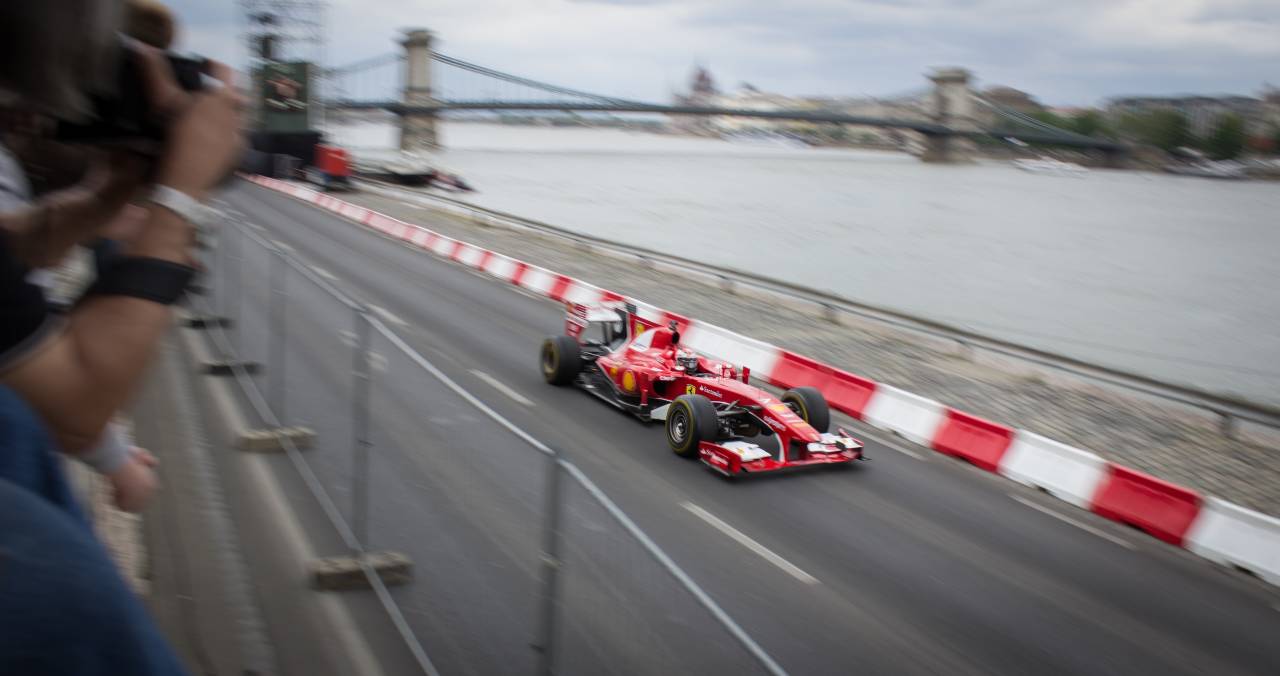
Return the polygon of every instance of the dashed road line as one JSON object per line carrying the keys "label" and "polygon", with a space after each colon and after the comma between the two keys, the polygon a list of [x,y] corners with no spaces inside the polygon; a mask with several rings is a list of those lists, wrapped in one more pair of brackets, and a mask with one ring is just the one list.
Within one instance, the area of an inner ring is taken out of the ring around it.
{"label": "dashed road line", "polygon": [[409,323],[395,314],[383,307],[371,303],[368,307],[371,311],[385,321],[403,327],[409,326]]}
{"label": "dashed road line", "polygon": [[1010,498],[1024,505],[1114,543],[1131,550],[1136,550],[1136,546],[1130,542],[1050,509],[1022,496],[1009,494]]}
{"label": "dashed road line", "polygon": [[338,277],[327,270],[321,267],[314,265],[308,265],[309,268],[318,275],[330,281],[338,281]]}
{"label": "dashed road line", "polygon": [[290,253],[295,253],[296,249],[290,245],[286,243],[276,239],[269,239],[270,243],[274,246],[285,252]]}
{"label": "dashed road line", "polygon": [[772,551],[695,504],[683,501],[682,506],[699,518],[756,554],[784,571],[804,584],[819,584],[819,580]]}
{"label": "dashed road line", "polygon": [[535,406],[534,402],[530,400],[495,378],[484,372],[472,369],[471,373],[491,386],[512,399],[526,406]]}
{"label": "dashed road line", "polygon": [[891,439],[878,433],[874,433],[864,429],[855,429],[851,427],[846,428],[856,437],[864,437],[898,452],[918,460],[922,461],[926,460],[925,456],[903,445],[899,442]]}

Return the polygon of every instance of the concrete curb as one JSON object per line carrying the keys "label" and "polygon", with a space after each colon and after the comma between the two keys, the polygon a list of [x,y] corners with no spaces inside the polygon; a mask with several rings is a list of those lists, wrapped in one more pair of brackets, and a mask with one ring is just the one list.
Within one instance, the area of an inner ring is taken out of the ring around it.
{"label": "concrete curb", "polygon": [[[247,180],[332,212],[375,231],[558,302],[590,303],[624,299],[636,304],[643,321],[664,325],[675,320],[689,345],[709,356],[749,366],[755,378],[783,387],[810,385],[822,390],[832,408],[921,445],[966,460],[983,469],[1031,485],[1042,487],[1057,498],[1121,523],[1136,526],[1165,541],[1280,586],[1280,520],[1102,460],[1087,451],[972,416],[929,399],[852,374],[846,371],[704,322],[682,316],[511,257],[438,234],[431,230],[294,184],[253,175]],[[1058,479],[1052,475],[1057,469],[1071,471]],[[1105,463],[1101,472],[1090,458]]]}

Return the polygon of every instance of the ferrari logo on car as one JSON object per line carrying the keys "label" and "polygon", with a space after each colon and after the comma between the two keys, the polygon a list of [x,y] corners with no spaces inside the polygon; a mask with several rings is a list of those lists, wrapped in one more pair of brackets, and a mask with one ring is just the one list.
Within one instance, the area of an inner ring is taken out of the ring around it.
{"label": "ferrari logo on car", "polygon": [[691,395],[696,394],[697,389],[695,385],[691,384],[686,386],[686,393]]}

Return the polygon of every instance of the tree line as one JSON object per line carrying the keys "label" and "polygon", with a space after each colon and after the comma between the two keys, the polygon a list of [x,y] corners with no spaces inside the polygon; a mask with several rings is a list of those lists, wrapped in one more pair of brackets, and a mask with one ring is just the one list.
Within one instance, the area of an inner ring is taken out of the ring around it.
{"label": "tree line", "polygon": [[1199,149],[1215,160],[1233,159],[1241,155],[1247,146],[1258,151],[1280,152],[1280,126],[1272,128],[1268,137],[1251,139],[1247,135],[1243,118],[1233,113],[1227,113],[1220,116],[1211,132],[1203,137],[1195,135],[1185,114],[1173,109],[1159,109],[1149,111],[1124,113],[1114,125],[1098,110],[1082,111],[1070,116],[1061,116],[1048,111],[1032,112],[1030,116],[1042,122],[1065,130],[1092,137],[1130,140],[1157,147],[1168,152],[1185,147]]}

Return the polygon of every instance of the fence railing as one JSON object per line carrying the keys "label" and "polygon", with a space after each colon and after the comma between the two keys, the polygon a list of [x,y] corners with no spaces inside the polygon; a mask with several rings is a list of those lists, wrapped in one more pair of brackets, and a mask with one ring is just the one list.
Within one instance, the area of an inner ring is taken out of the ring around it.
{"label": "fence railing", "polygon": [[1125,370],[1094,363],[990,336],[946,323],[842,297],[832,293],[654,250],[616,242],[532,219],[475,205],[466,201],[420,191],[407,191],[381,181],[362,179],[361,185],[372,192],[385,193],[464,216],[475,222],[521,229],[571,241],[579,248],[593,248],[635,258],[646,264],[658,264],[687,276],[710,280],[729,291],[738,285],[814,306],[825,316],[833,318],[841,312],[936,339],[953,342],[962,350],[978,350],[1066,373],[1156,399],[1201,410],[1219,417],[1222,431],[1229,436],[1234,434],[1237,420],[1280,430],[1280,407],[1166,381]]}
{"label": "fence railing", "polygon": [[[238,210],[222,203],[225,220],[218,247],[207,256],[207,294],[194,297],[193,310],[228,322],[207,322],[214,349],[228,361],[253,411],[267,427],[307,426],[317,434],[313,446],[303,451],[286,435],[279,436],[289,460],[367,580],[424,674],[463,670],[484,673],[785,673],[779,665],[577,466],[470,393],[389,326],[358,295],[342,288]],[[408,554],[417,572],[412,582],[388,589],[365,555],[382,549]]]}

